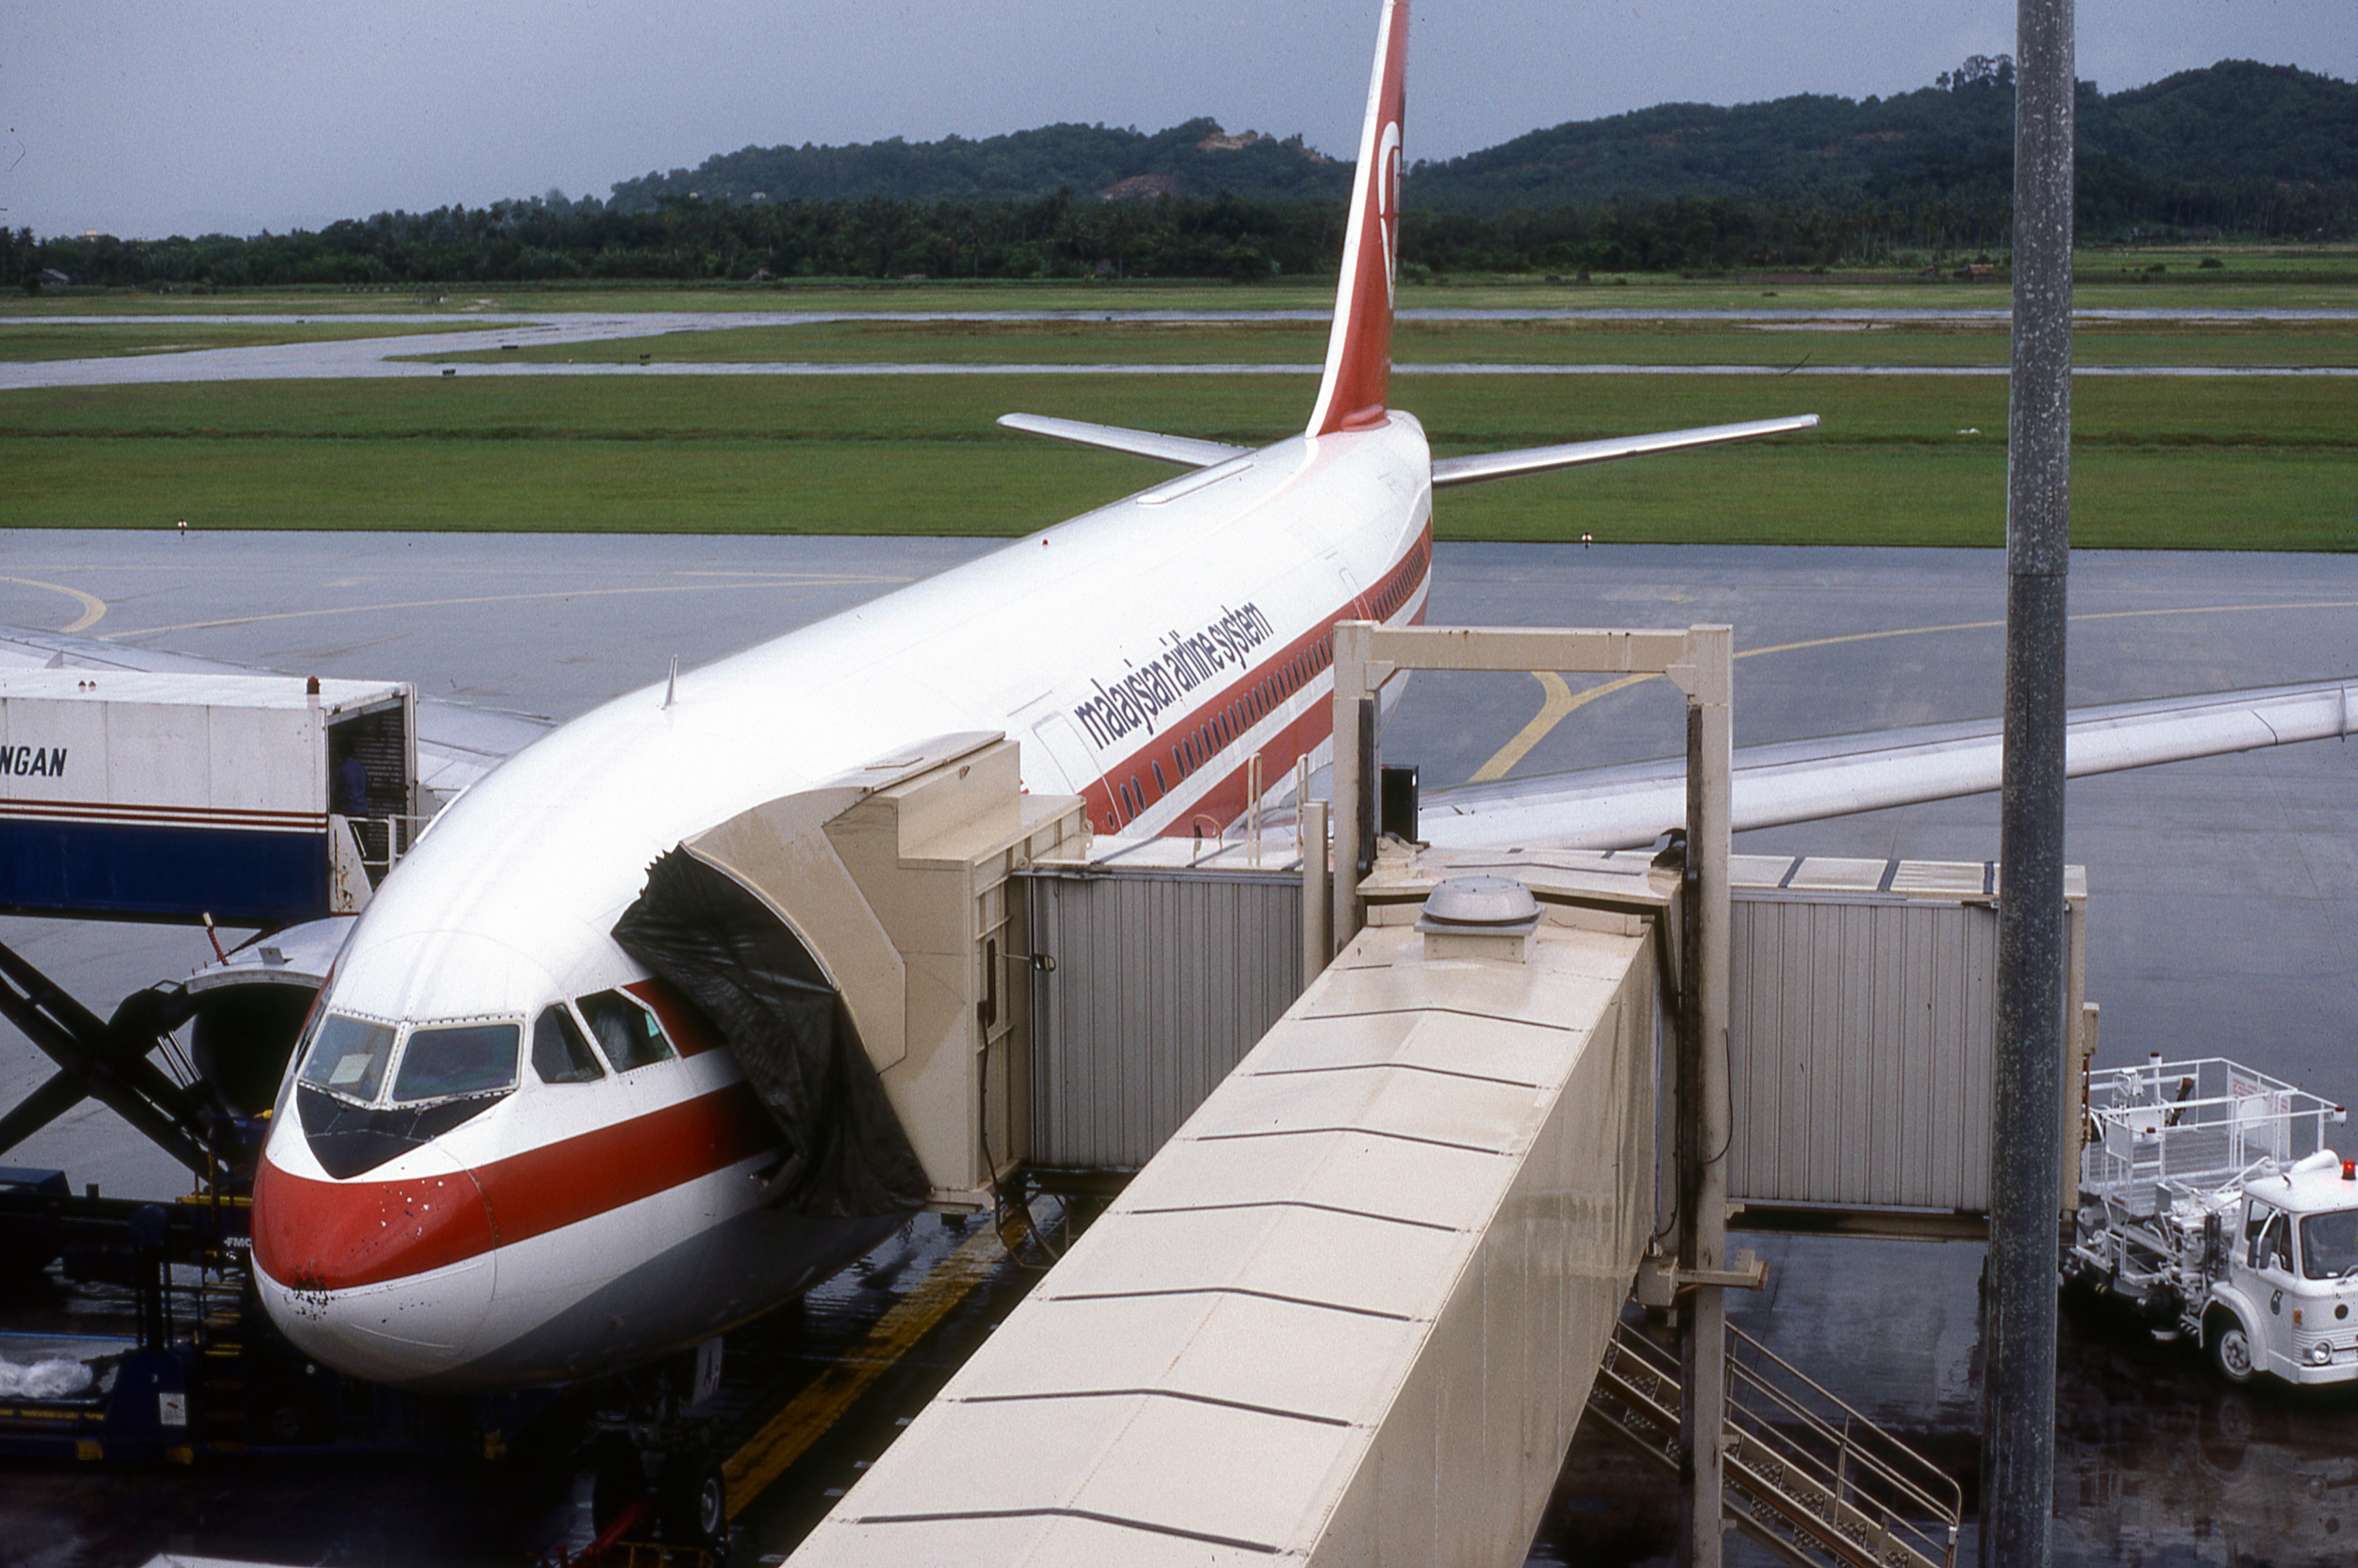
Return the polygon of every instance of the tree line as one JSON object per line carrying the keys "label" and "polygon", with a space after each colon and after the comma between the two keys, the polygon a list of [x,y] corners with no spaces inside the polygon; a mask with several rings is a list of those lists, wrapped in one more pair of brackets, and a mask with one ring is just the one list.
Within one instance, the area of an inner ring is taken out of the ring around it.
{"label": "tree line", "polygon": [[[978,142],[745,151],[615,186],[611,199],[540,197],[347,220],[315,232],[171,239],[38,238],[29,230],[0,231],[0,285],[38,288],[45,279],[148,288],[867,278],[1217,278],[1242,282],[1333,274],[1340,246],[1349,167],[1323,160],[1296,138],[1228,137],[1206,119],[1156,135],[1062,125]],[[1419,163],[1407,180],[1400,256],[1409,278],[1467,272],[1576,274],[1889,265],[2004,253],[2010,233],[2012,65],[2005,57],[1973,56],[1933,86],[1878,102],[1806,95],[1734,109],[1680,104],[1553,128],[1446,163]],[[2289,68],[2227,62],[2108,98],[2082,83],[2077,216],[2082,242],[2161,237],[2313,240],[2358,236],[2358,87]]]}
{"label": "tree line", "polygon": [[[1345,225],[1346,205],[1338,200],[1250,201],[1227,196],[1110,202],[1063,194],[1024,202],[795,201],[744,207],[670,198],[645,213],[577,205],[561,214],[538,199],[344,221],[319,231],[128,242],[109,236],[38,241],[28,229],[0,236],[0,287],[70,283],[167,290],[300,286],[392,287],[594,282],[767,282],[804,278],[1214,279],[1242,283],[1333,275]],[[1400,264],[1412,283],[1457,273],[1579,274],[1914,265],[2001,254],[2008,243],[2010,200],[1999,193],[1930,191],[1806,200],[1703,196],[1481,214],[1410,207],[1403,216]],[[2342,238],[2358,232],[2348,194],[2290,190],[2260,182],[2210,189],[2166,186],[2128,170],[2082,183],[2081,233],[2272,239]]]}

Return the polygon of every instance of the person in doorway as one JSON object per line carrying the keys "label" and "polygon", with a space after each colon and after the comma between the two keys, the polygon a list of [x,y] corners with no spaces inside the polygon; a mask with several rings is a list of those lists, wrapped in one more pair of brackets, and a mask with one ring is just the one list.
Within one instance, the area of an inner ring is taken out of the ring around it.
{"label": "person in doorway", "polygon": [[346,818],[372,884],[380,880],[386,868],[373,823],[368,797],[371,777],[366,762],[348,750],[331,771],[332,810]]}
{"label": "person in doorway", "polygon": [[368,815],[369,771],[364,762],[352,752],[347,752],[333,771],[334,811],[356,822]]}

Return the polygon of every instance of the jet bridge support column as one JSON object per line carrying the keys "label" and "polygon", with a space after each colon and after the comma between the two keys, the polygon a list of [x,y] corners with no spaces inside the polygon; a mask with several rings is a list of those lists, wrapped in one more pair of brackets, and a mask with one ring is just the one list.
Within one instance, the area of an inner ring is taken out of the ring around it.
{"label": "jet bridge support column", "polygon": [[1674,1293],[1680,1307],[1684,1388],[1681,1427],[1682,1524],[1679,1562],[1687,1568],[1716,1568],[1722,1560],[1726,1320],[1723,1289],[1759,1284],[1758,1265],[1731,1270],[1726,1255],[1726,1165],[1732,1126],[1728,1077],[1732,720],[1732,627],[1703,624],[1682,631],[1518,630],[1453,627],[1393,628],[1346,621],[1335,628],[1335,827],[1332,952],[1339,952],[1361,928],[1358,866],[1372,860],[1371,831],[1350,808],[1377,763],[1358,721],[1386,680],[1409,669],[1663,674],[1685,695],[1688,817],[1680,968],[1686,1005],[1678,1031],[1678,1056],[1662,1076],[1675,1086],[1679,1240],[1674,1269],[1641,1264],[1641,1282]]}
{"label": "jet bridge support column", "polygon": [[[1680,1032],[1677,1167],[1681,1215],[1678,1268],[1690,1279],[1703,1281],[1726,1270],[1727,1156],[1732,1130],[1728,1061],[1731,899],[1728,881],[1732,754],[1732,632],[1727,626],[1694,627],[1692,662],[1668,672],[1687,696],[1687,863],[1693,870],[1682,903],[1682,972],[1690,1003]],[[1718,1568],[1725,1529],[1722,1487],[1726,1408],[1726,1313],[1723,1283],[1698,1281],[1680,1294],[1681,1352],[1686,1391],[1681,1412],[1682,1519],[1679,1562],[1697,1568]]]}

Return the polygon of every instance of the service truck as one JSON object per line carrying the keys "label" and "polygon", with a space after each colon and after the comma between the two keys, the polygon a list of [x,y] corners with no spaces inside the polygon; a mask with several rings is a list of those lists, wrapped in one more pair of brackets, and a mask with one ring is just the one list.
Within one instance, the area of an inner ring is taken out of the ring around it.
{"label": "service truck", "polygon": [[2223,1057],[2164,1063],[2157,1056],[2143,1066],[2091,1071],[2078,1212],[2062,1263],[2067,1282],[2084,1283],[2136,1309],[2158,1338],[2188,1338],[2202,1346],[2224,1378],[2239,1385],[2265,1373],[2299,1385],[2358,1381],[2358,1162],[2342,1159],[2326,1144],[2327,1128],[2345,1123],[2342,1108]]}

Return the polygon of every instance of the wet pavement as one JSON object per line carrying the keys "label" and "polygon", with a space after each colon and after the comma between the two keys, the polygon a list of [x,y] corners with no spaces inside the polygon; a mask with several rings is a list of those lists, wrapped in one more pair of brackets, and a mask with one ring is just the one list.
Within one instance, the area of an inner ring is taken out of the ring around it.
{"label": "wet pavement", "polygon": [[[415,679],[424,691],[560,718],[660,676],[675,653],[689,666],[996,546],[962,541],[0,533],[0,621],[308,674]],[[2066,857],[2090,868],[2090,996],[2104,1006],[2102,1061],[2227,1053],[2343,1103],[2358,1098],[2358,855],[2351,746],[2326,741],[2074,784]],[[1736,626],[1738,744],[1988,715],[1997,707],[2004,578],[1997,552],[1441,546],[1436,552],[1435,622]],[[2358,1467],[2358,1399],[2224,1390],[2190,1350],[2150,1345],[2100,1313],[2068,1317],[2058,1404],[2059,1564],[2345,1563]],[[495,1467],[386,1461],[117,1475],[46,1465],[0,1465],[0,1564],[112,1565],[172,1549],[318,1563],[514,1562],[586,1534],[586,1505],[558,1439]],[[2071,700],[2088,703],[2358,675],[2358,560],[2342,557],[2153,555],[2083,554],[2073,560]],[[1733,1304],[1736,1321],[1866,1413],[1918,1437],[1972,1485],[1980,1249],[1969,1245],[1759,1238],[1772,1285]],[[952,1309],[742,1519],[747,1562],[784,1550],[1032,1276],[1012,1264]],[[749,1424],[787,1401],[957,1241],[928,1221],[739,1347]],[[1529,677],[1419,677],[1385,725],[1386,755],[1420,763],[1429,784],[1469,778],[1540,707]],[[1667,1491],[1584,1436],[1534,1561],[1639,1563],[1669,1551]],[[1747,834],[1741,849],[1985,860],[1996,852],[1994,797]],[[99,1004],[206,956],[200,934],[1,921],[0,931]],[[1544,736],[1517,773],[1668,753],[1680,740],[1676,695],[1652,682],[1591,702]],[[88,1115],[7,1159],[62,1166],[113,1191],[172,1191],[175,1173],[110,1118]],[[14,1037],[0,1036],[0,1102],[24,1092],[40,1066]]]}

